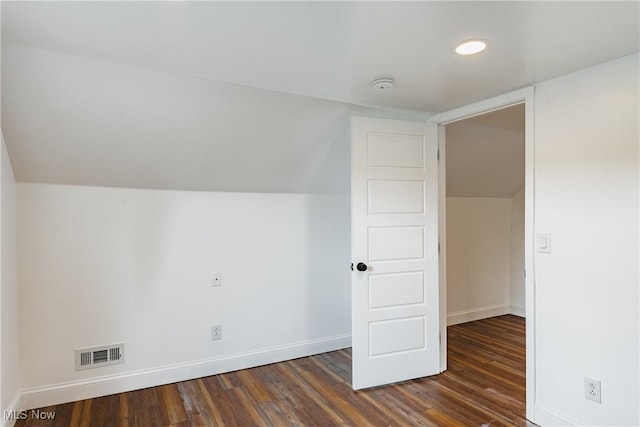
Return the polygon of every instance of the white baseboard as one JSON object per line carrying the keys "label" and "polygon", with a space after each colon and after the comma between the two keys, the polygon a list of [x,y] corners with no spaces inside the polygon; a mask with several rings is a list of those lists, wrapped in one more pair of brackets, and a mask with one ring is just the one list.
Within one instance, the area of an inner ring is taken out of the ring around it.
{"label": "white baseboard", "polygon": [[16,394],[9,404],[7,408],[3,408],[1,423],[1,427],[12,427],[16,421],[15,417],[9,417],[6,415],[10,414],[18,414],[23,408],[21,404],[21,394]]}
{"label": "white baseboard", "polygon": [[512,313],[511,312],[511,306],[507,304],[501,305],[481,307],[447,314],[447,325],[449,326],[468,322]]}
{"label": "white baseboard", "polygon": [[542,427],[572,426],[576,426],[581,425],[578,421],[559,413],[543,404],[537,402],[534,409],[535,420],[530,420]]}
{"label": "white baseboard", "polygon": [[520,306],[516,305],[511,305],[510,308],[510,314],[521,317],[526,317],[526,312],[525,307]]}
{"label": "white baseboard", "polygon": [[258,350],[250,352],[191,362],[163,367],[127,373],[22,390],[21,401],[22,408],[36,408],[140,389],[234,371],[335,350],[351,347],[351,334],[346,334],[331,337]]}

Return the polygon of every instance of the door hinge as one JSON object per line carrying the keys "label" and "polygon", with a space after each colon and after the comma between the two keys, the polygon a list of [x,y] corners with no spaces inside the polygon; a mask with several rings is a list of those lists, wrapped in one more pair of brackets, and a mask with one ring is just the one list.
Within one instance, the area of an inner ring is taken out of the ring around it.
{"label": "door hinge", "polygon": [[440,253],[440,242],[438,242],[438,253]]}
{"label": "door hinge", "polygon": [[439,162],[440,158],[440,152],[438,147],[437,154],[437,159]]}
{"label": "door hinge", "polygon": [[524,271],[524,277],[526,280],[526,268]]}

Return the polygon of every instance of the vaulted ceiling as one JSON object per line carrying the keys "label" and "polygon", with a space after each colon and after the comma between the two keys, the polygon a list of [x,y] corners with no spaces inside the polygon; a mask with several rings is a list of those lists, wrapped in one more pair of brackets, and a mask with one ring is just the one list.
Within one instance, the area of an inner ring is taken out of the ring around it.
{"label": "vaulted ceiling", "polygon": [[448,197],[477,197],[510,198],[524,188],[525,180],[525,111],[524,104],[518,105],[455,122],[446,126],[446,193]]}
{"label": "vaulted ceiling", "polygon": [[[638,2],[149,2],[52,2],[2,2],[2,128],[16,176],[19,181],[192,190],[347,193],[349,185],[349,117],[359,115],[424,120],[430,113],[439,112],[639,51],[639,7]],[[454,43],[474,36],[489,40],[489,49],[481,55],[462,58],[451,53]],[[377,92],[370,88],[372,78],[392,75],[396,83],[393,91]]]}

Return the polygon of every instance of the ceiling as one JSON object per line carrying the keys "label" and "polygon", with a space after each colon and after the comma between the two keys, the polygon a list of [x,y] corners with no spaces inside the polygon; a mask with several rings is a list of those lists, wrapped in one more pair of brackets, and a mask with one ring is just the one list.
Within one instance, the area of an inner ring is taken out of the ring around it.
{"label": "ceiling", "polygon": [[[54,2],[24,2],[2,2],[2,129],[18,181],[190,190],[343,193],[349,192],[349,119],[353,114],[419,120],[440,112],[639,51],[639,2]],[[477,36],[489,40],[489,49],[481,55],[460,58],[450,52],[455,42]],[[393,91],[375,92],[369,86],[373,78],[392,75],[396,83]]]}
{"label": "ceiling", "polygon": [[525,117],[524,104],[510,107],[446,125],[446,196],[451,197],[478,197],[511,198],[525,187]]}

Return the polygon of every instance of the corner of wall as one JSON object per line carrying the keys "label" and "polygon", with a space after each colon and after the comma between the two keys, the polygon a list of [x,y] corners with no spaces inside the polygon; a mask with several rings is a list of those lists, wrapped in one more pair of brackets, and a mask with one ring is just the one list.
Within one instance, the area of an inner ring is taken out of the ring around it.
{"label": "corner of wall", "polygon": [[13,425],[13,421],[6,411],[19,411],[21,400],[19,390],[19,367],[18,295],[16,222],[16,182],[2,133],[0,128],[1,145],[0,150],[0,246],[0,310],[1,314],[0,333],[0,399],[2,414],[2,426],[8,426]]}
{"label": "corner of wall", "polygon": [[453,325],[511,313],[510,312],[509,292],[511,271],[511,224],[511,200],[503,198],[471,197],[448,197],[446,213],[447,230],[445,239],[447,286],[447,325]]}
{"label": "corner of wall", "polygon": [[20,392],[13,397],[13,398],[9,403],[7,407],[2,409],[2,418],[0,418],[1,423],[1,427],[12,427],[20,416],[23,411],[22,401]]}

